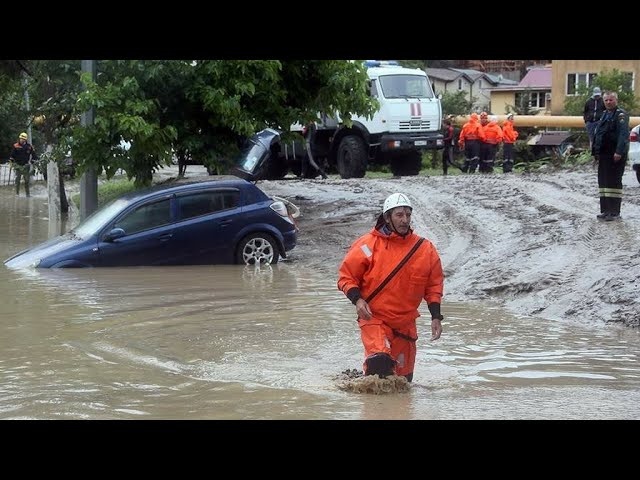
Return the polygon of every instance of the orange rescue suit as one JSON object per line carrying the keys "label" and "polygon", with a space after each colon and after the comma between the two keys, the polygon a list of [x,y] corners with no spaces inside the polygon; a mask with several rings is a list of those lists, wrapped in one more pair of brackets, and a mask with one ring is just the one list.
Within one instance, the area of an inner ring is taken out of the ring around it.
{"label": "orange rescue suit", "polygon": [[458,142],[461,147],[462,148],[467,140],[477,140],[484,141],[485,137],[484,129],[481,123],[477,120],[477,116],[472,116],[468,122],[464,124],[460,132]]}
{"label": "orange rescue suit", "polygon": [[[420,315],[418,308],[423,299],[428,303],[441,303],[444,285],[444,275],[439,255],[435,246],[427,238],[409,260],[369,304],[373,315],[370,320],[358,319],[366,357],[374,353],[383,352],[389,354],[398,362],[395,374],[400,375],[412,374],[415,362],[415,340],[417,336],[416,320]],[[337,286],[345,295],[353,288],[359,288],[362,298],[366,299],[399,263],[420,238],[412,229],[404,238],[394,232],[388,235],[373,228],[370,232],[357,239],[351,246],[339,268]],[[384,328],[366,328],[375,326]]]}
{"label": "orange rescue suit", "polygon": [[515,143],[518,137],[518,132],[514,129],[513,125],[513,121],[507,120],[503,123],[502,129],[503,131],[503,143]]}
{"label": "orange rescue suit", "polygon": [[496,145],[502,142],[503,138],[503,132],[502,128],[498,125],[497,121],[492,121],[487,124],[489,125],[484,126],[484,132],[485,136],[484,141],[485,143],[492,144]]}

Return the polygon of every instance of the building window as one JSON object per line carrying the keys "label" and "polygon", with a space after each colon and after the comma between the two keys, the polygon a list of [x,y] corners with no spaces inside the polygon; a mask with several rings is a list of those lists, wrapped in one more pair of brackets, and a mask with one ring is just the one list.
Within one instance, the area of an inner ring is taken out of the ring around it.
{"label": "building window", "polygon": [[623,72],[624,80],[624,84],[623,82],[622,89],[623,91],[634,92],[633,86],[634,84],[634,77],[633,72]]}
{"label": "building window", "polygon": [[580,85],[586,86],[588,90],[595,86],[595,80],[597,77],[597,73],[571,73],[567,75],[567,85],[566,87],[567,95],[577,95],[578,89]]}
{"label": "building window", "polygon": [[515,97],[515,104],[521,108],[543,109],[547,108],[548,92],[540,91],[526,91],[524,92],[516,92]]}
{"label": "building window", "polygon": [[[591,91],[593,87],[598,86],[597,81],[597,73],[572,73],[567,75],[567,95],[577,95],[578,89],[580,85],[584,85],[587,91]],[[623,84],[619,87],[624,91],[633,92],[633,78],[634,80],[633,72],[622,72],[624,79]]]}
{"label": "building window", "polygon": [[458,91],[461,91],[463,88],[462,83],[462,79],[458,79]]}

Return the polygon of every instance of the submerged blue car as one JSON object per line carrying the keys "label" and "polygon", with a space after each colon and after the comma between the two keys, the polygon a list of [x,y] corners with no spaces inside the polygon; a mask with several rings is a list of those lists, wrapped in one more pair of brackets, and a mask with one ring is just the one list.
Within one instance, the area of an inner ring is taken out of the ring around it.
{"label": "submerged blue car", "polygon": [[226,264],[275,264],[296,246],[297,238],[297,227],[287,200],[272,198],[254,184],[234,176],[222,176],[208,181],[165,184],[129,193],[114,200],[97,210],[69,232],[21,252],[3,262],[9,268],[109,267]]}

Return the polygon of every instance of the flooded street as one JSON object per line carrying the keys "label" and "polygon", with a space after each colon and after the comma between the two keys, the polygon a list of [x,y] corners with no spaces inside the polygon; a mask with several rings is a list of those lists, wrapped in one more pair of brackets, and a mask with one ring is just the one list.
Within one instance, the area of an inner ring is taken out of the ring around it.
{"label": "flooded street", "polygon": [[[299,245],[284,262],[261,268],[233,266],[115,268],[12,271],[0,264],[0,419],[423,419],[640,419],[640,337],[638,329],[516,315],[486,302],[443,301],[443,338],[431,343],[427,305],[422,304],[415,377],[410,392],[384,395],[347,393],[336,387],[335,376],[345,369],[361,369],[362,351],[353,305],[336,289],[336,263],[331,256],[324,265],[306,261],[305,230],[301,229]],[[47,240],[51,229],[45,195],[16,197],[11,186],[0,188],[0,256],[3,260],[23,248]]]}

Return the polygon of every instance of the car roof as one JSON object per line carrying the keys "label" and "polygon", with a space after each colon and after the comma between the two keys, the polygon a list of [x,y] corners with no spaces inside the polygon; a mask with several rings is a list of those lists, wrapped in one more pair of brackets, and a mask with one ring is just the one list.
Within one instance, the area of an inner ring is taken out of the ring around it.
{"label": "car roof", "polygon": [[154,196],[159,193],[168,194],[175,192],[183,192],[191,190],[197,190],[211,188],[223,188],[227,187],[244,188],[259,188],[250,182],[234,175],[219,175],[211,176],[208,180],[200,181],[188,181],[180,180],[167,182],[150,187],[126,193],[119,198],[132,201]]}

